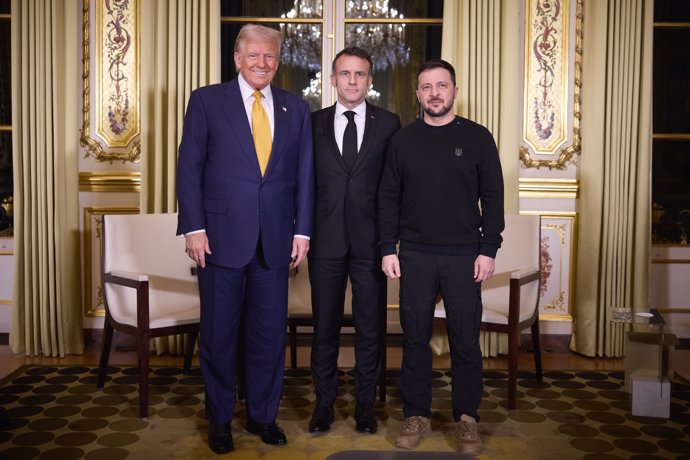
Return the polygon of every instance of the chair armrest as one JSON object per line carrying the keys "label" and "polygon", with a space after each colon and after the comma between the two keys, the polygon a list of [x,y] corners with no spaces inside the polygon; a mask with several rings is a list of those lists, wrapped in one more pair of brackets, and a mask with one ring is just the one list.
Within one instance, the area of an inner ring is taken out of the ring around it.
{"label": "chair armrest", "polygon": [[103,283],[110,283],[137,289],[141,289],[144,284],[148,282],[148,275],[144,274],[115,270],[115,271],[107,273],[103,275]]}
{"label": "chair armrest", "polygon": [[[136,324],[140,331],[147,331],[149,328],[149,278],[147,274],[130,272],[118,270],[103,274],[103,284],[110,283],[126,287],[132,288],[136,290]],[[109,305],[106,294],[104,292],[104,299],[106,307],[108,313]]]}
{"label": "chair armrest", "polygon": [[121,270],[114,270],[109,273],[115,277],[124,278],[137,281],[148,281],[148,275],[143,273],[123,271]]}
{"label": "chair armrest", "polygon": [[532,268],[522,268],[524,269],[520,269],[513,271],[510,275],[511,279],[516,279],[520,280],[534,274],[539,273],[539,270]]}

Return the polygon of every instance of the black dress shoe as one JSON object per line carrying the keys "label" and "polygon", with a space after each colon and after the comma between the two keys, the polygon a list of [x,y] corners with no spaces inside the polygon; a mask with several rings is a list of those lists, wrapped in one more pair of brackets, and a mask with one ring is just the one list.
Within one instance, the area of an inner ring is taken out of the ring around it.
{"label": "black dress shoe", "polygon": [[375,417],[374,409],[372,404],[357,404],[355,412],[355,417],[356,423],[355,427],[356,431],[364,433],[372,434],[376,433],[378,426]]}
{"label": "black dress shoe", "polygon": [[230,423],[222,424],[215,424],[211,423],[209,429],[209,438],[208,442],[209,446],[215,453],[220,454],[226,453],[234,449]]}
{"label": "black dress shoe", "polygon": [[332,407],[317,406],[314,410],[312,417],[309,423],[309,433],[321,433],[329,431],[334,420],[334,415]]}
{"label": "black dress shoe", "polygon": [[248,419],[246,427],[250,433],[260,435],[262,442],[274,445],[283,445],[287,444],[287,439],[282,429],[275,423],[258,423]]}

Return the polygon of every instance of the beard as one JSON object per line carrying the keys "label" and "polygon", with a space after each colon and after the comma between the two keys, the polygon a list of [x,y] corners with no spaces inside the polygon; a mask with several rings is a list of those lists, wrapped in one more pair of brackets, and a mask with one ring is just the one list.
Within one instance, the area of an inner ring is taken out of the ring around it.
{"label": "beard", "polygon": [[427,104],[423,105],[423,109],[425,113],[432,117],[439,118],[444,116],[450,112],[453,108],[454,100],[451,101],[446,105],[441,106],[439,109],[434,109],[430,106],[430,102],[433,102],[437,100],[427,101]]}

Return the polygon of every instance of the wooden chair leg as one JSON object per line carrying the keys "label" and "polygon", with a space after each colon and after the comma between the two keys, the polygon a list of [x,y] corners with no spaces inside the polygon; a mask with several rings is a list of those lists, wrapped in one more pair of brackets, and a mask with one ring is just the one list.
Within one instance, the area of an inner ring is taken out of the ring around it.
{"label": "wooden chair leg", "polygon": [[517,368],[518,366],[518,350],[519,332],[514,334],[508,333],[509,348],[508,351],[508,410],[515,410],[516,400]]}
{"label": "wooden chair leg", "polygon": [[102,347],[99,366],[97,385],[98,389],[103,389],[104,387],[110,351],[112,343],[113,332],[113,328],[109,321],[108,316],[104,320],[103,336],[102,341]]}
{"label": "wooden chair leg", "polygon": [[186,345],[185,357],[184,360],[183,373],[188,374],[191,369],[191,365],[194,351],[198,335],[198,333],[190,333],[188,336],[188,341]]}
{"label": "wooden chair leg", "polygon": [[540,334],[539,325],[539,319],[537,318],[534,323],[531,327],[531,331],[535,364],[535,368],[537,380],[541,381],[543,376],[542,364],[541,357]]}
{"label": "wooden chair leg", "polygon": [[148,384],[149,362],[149,343],[148,336],[137,336],[137,347],[139,367],[139,415],[142,420],[146,420],[148,417]]}

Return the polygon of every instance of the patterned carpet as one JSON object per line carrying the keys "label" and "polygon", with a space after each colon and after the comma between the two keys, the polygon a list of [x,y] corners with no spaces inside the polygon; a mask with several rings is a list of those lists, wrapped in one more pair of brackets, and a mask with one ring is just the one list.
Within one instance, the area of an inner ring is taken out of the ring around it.
{"label": "patterned carpet", "polygon": [[[188,376],[175,368],[153,368],[149,421],[140,421],[137,415],[136,369],[111,367],[105,389],[97,391],[95,369],[87,367],[37,367],[27,366],[0,381],[0,405],[4,410],[0,418],[0,459],[149,459],[193,459],[216,458],[207,446],[207,423],[203,417],[203,381],[197,368]],[[531,373],[520,374],[517,411],[509,412],[505,409],[507,376],[505,372],[486,371],[480,427],[485,446],[481,459],[690,459],[690,387],[677,383],[673,385],[670,420],[631,416],[629,394],[622,390],[623,372],[547,372],[543,382],[536,381]],[[351,372],[341,372],[335,424],[328,435],[311,435],[306,430],[313,404],[309,371],[300,369],[286,371],[284,394],[278,422],[285,429],[289,443],[283,447],[267,446],[243,429],[245,414],[241,403],[233,427],[235,450],[224,458],[280,460],[322,460],[332,453],[344,450],[397,451],[393,443],[403,420],[397,371],[388,370],[388,401],[376,407],[380,428],[376,435],[359,435],[354,430],[353,412],[354,402]],[[422,441],[417,451],[451,452],[455,445],[452,435],[449,372],[434,371],[432,435]]]}

